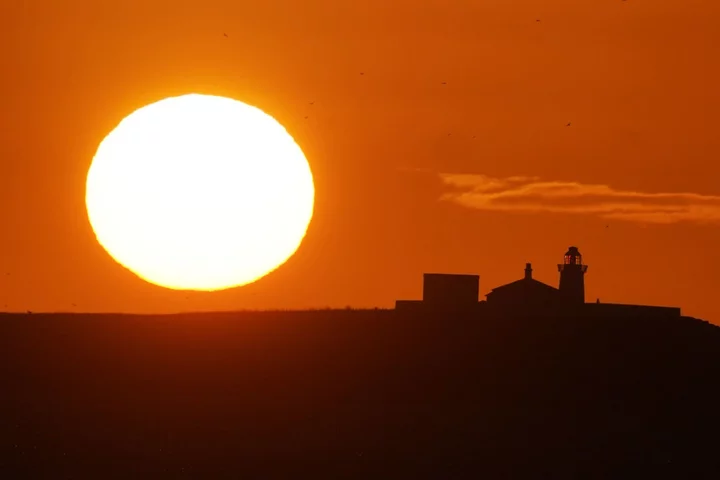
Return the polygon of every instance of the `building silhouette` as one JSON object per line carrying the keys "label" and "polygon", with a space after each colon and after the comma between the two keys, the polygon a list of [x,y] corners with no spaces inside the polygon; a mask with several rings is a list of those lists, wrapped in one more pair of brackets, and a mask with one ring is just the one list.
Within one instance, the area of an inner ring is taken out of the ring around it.
{"label": "building silhouette", "polygon": [[559,306],[561,300],[558,289],[532,278],[532,267],[529,262],[526,265],[524,278],[495,288],[491,292],[486,295],[487,303],[491,306],[505,309],[532,308],[541,308],[545,307],[550,308]]}
{"label": "building silhouette", "polygon": [[585,302],[584,287],[584,276],[587,270],[587,265],[583,265],[582,260],[582,256],[579,252],[577,247],[571,246],[565,254],[563,264],[558,264],[558,270],[560,274],[559,291],[568,303],[577,303],[581,304]]}
{"label": "building silhouette", "polygon": [[432,305],[440,307],[449,308],[459,305],[471,305],[478,302],[479,288],[479,276],[475,275],[453,275],[429,273],[424,275],[423,282],[423,302]]}
{"label": "building silhouette", "polygon": [[571,245],[565,254],[562,263],[557,265],[560,276],[558,288],[548,285],[533,278],[533,271],[531,263],[526,263],[523,278],[513,282],[494,288],[485,296],[487,300],[479,301],[479,275],[465,275],[430,273],[424,274],[422,300],[396,300],[396,311],[425,311],[429,310],[490,312],[546,313],[561,313],[566,312],[607,316],[657,315],[677,317],[681,316],[681,309],[676,307],[645,306],[594,302],[586,304],[584,276],[589,267],[583,263],[582,256],[577,247]]}

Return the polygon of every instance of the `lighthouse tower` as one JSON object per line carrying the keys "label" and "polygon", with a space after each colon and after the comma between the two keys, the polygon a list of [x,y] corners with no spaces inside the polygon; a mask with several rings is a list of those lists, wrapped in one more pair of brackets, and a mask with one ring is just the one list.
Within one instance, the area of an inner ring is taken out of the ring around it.
{"label": "lighthouse tower", "polygon": [[560,277],[559,290],[565,304],[583,304],[585,300],[584,285],[584,275],[587,270],[587,265],[582,264],[582,256],[579,252],[577,247],[570,246],[564,257],[564,263],[557,266],[560,273]]}

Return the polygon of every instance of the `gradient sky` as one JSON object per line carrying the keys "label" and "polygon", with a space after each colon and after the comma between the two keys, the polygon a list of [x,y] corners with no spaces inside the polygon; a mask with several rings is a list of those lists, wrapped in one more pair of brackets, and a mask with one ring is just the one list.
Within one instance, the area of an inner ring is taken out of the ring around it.
{"label": "gradient sky", "polygon": [[[522,277],[525,262],[533,262],[535,278],[557,286],[557,265],[569,245],[578,245],[589,267],[586,282],[587,300],[681,306],[688,313],[720,324],[720,306],[714,294],[720,287],[720,127],[720,3],[715,0],[467,0],[263,1],[39,0],[32,2],[5,2],[0,9],[0,57],[2,61],[0,127],[0,310],[153,312],[226,309],[392,306],[396,298],[420,298],[423,272],[480,273],[481,293]],[[315,216],[302,247],[284,267],[248,287],[215,293],[175,292],[147,284],[114,262],[95,241],[84,207],[86,173],[99,142],[131,111],[161,98],[192,92],[226,95],[258,106],[281,122],[303,148],[313,168],[317,191]]]}

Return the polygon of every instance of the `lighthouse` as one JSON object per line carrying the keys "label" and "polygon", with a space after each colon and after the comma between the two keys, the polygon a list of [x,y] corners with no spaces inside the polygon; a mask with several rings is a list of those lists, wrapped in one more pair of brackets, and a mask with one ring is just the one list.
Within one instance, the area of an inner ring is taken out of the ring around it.
{"label": "lighthouse", "polygon": [[563,263],[558,265],[558,270],[560,274],[559,290],[564,304],[583,304],[585,301],[584,284],[584,275],[587,270],[587,265],[582,264],[582,257],[577,247],[571,246],[565,254]]}

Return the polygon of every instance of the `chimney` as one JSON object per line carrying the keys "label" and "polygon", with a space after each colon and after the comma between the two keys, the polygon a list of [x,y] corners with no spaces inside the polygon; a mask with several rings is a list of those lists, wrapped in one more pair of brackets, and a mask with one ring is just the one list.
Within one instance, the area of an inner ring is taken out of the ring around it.
{"label": "chimney", "polygon": [[526,263],[525,272],[525,279],[532,279],[532,270],[531,263]]}

